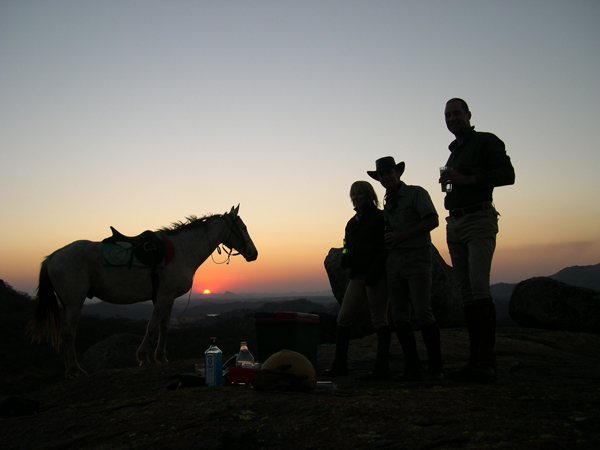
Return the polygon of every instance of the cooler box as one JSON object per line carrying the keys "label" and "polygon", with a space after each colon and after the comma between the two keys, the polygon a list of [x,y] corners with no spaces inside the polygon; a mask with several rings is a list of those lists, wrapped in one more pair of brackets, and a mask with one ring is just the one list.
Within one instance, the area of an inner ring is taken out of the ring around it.
{"label": "cooler box", "polygon": [[274,313],[264,312],[254,313],[254,319],[256,331],[258,350],[258,362],[264,362],[273,354],[285,349],[297,352],[308,358],[315,368],[317,363],[317,352],[319,332],[319,315],[313,314],[290,312],[278,312]]}

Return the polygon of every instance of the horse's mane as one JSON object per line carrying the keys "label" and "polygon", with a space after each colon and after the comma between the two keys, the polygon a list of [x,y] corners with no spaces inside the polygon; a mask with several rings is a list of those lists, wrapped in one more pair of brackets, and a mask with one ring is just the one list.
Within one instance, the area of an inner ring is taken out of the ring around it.
{"label": "horse's mane", "polygon": [[222,217],[222,215],[207,215],[199,218],[193,215],[186,217],[186,221],[181,221],[173,222],[170,227],[164,227],[158,230],[158,231],[167,235],[175,235],[185,230],[194,229],[204,226],[210,220],[214,218]]}

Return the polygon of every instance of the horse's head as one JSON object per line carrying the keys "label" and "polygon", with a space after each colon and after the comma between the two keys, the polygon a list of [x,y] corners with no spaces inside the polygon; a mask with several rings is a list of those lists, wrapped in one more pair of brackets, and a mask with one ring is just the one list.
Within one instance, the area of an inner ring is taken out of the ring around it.
{"label": "horse's head", "polygon": [[245,258],[249,262],[256,260],[258,255],[257,250],[249,234],[246,226],[242,220],[238,215],[239,205],[236,208],[232,207],[229,213],[224,214],[223,217],[230,230],[227,237],[223,242],[224,245],[231,249],[235,250]]}

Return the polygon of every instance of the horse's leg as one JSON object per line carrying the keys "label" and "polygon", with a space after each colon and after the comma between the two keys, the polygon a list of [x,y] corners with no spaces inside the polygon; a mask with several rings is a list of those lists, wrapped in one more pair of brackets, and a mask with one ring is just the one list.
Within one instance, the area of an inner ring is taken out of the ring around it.
{"label": "horse's leg", "polygon": [[[62,330],[61,336],[65,352],[66,374],[67,377],[71,378],[87,374],[79,365],[76,355],[74,344],[77,326],[79,321],[82,307],[85,299],[79,303],[75,302],[68,305],[68,308],[65,308],[65,319]],[[63,302],[63,306],[67,303]]]}
{"label": "horse's leg", "polygon": [[153,308],[152,314],[147,326],[147,331],[141,344],[136,353],[136,358],[140,365],[148,364],[151,362],[148,356],[148,349],[166,313],[171,311],[170,310],[174,300],[169,296],[162,295],[159,293]]}
{"label": "horse's leg", "polygon": [[168,361],[166,355],[166,343],[170,325],[170,321],[174,299],[174,298],[170,301],[170,305],[164,315],[160,323],[159,330],[159,338],[158,343],[155,354],[155,361],[159,363],[167,363]]}

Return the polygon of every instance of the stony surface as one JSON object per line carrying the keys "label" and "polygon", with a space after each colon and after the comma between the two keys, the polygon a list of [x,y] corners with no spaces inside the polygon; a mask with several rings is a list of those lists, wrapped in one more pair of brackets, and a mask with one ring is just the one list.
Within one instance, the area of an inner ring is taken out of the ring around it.
{"label": "stony surface", "polygon": [[546,277],[536,277],[521,282],[516,285],[511,297],[509,307],[509,314],[516,323],[522,326],[593,333],[600,333],[600,291],[574,286]]}
{"label": "stony surface", "polygon": [[[226,449],[361,449],[366,448],[389,449],[598,449],[600,437],[600,335],[519,328],[499,328],[497,346],[500,369],[497,383],[486,385],[450,381],[406,383],[392,381],[366,382],[359,379],[373,365],[375,354],[375,336],[352,341],[350,350],[351,366],[350,376],[336,379],[337,388],[320,388],[310,393],[258,392],[245,385],[230,385],[214,388],[198,387],[167,390],[178,374],[192,371],[197,360],[181,360],[161,365],[105,370],[74,380],[67,380],[19,396],[39,402],[40,413],[0,420],[0,448],[5,449]],[[465,329],[442,329],[442,346],[447,369],[458,368],[467,350],[467,339]],[[333,358],[333,345],[319,346],[317,372],[326,368]],[[401,351],[395,341],[392,347],[393,368],[396,373],[401,368]],[[424,356],[422,344],[419,338],[420,351]]]}

